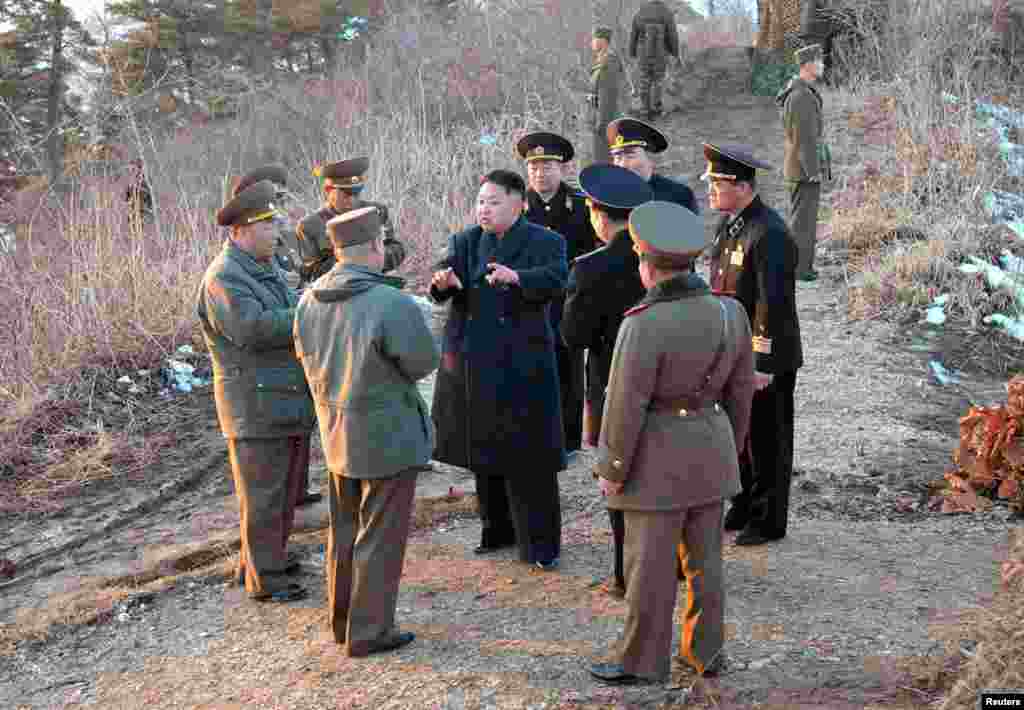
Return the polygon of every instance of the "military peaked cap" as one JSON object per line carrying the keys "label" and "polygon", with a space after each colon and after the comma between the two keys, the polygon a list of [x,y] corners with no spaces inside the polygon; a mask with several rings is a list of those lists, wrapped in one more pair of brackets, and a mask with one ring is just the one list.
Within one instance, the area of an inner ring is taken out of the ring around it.
{"label": "military peaked cap", "polygon": [[579,177],[582,192],[592,201],[608,207],[619,209],[633,209],[653,199],[653,192],[648,182],[626,168],[605,164],[593,164],[582,170]]}
{"label": "military peaked cap", "polygon": [[378,210],[373,205],[346,212],[328,221],[325,228],[334,248],[344,248],[372,241],[380,235],[381,227],[381,222]]}
{"label": "military peaked cap", "polygon": [[243,190],[224,205],[216,214],[216,221],[219,226],[243,226],[270,219],[278,213],[274,203],[277,195],[277,190],[274,184],[268,181],[260,181]]}
{"label": "military peaked cap", "polygon": [[563,137],[554,133],[546,132],[534,132],[524,136],[517,142],[516,150],[520,157],[524,159],[529,163],[535,160],[555,160],[565,163],[571,160],[574,156],[574,149],[570,141]]}
{"label": "military peaked cap", "polygon": [[613,154],[629,147],[641,147],[650,153],[659,153],[667,149],[669,144],[667,138],[656,128],[642,121],[631,118],[619,118],[608,124],[606,135],[611,153]]}
{"label": "military peaked cap", "polygon": [[597,26],[593,31],[593,37],[610,41],[613,33],[612,29],[606,26]]}
{"label": "military peaked cap", "polygon": [[629,219],[628,228],[638,252],[667,259],[682,266],[687,265],[709,245],[711,241],[705,230],[703,220],[690,210],[678,204],[662,201],[650,201],[633,210]]}
{"label": "military peaked cap", "polygon": [[704,143],[702,148],[707,162],[706,172],[701,177],[701,181],[711,178],[737,180],[748,180],[754,178],[757,170],[773,170],[772,166],[754,157],[752,147],[744,144],[718,144]]}
{"label": "military peaked cap", "polygon": [[820,44],[811,44],[795,51],[795,57],[798,64],[802,65],[806,63],[818,61],[823,58],[822,47]]}
{"label": "military peaked cap", "polygon": [[239,178],[236,178],[235,184],[232,191],[232,196],[236,196],[255,183],[266,180],[283,188],[287,185],[287,172],[283,166],[276,164],[270,164],[253,170]]}
{"label": "military peaked cap", "polygon": [[361,189],[366,181],[364,176],[369,167],[369,157],[359,157],[318,166],[314,171],[314,175],[326,179],[330,179],[341,187],[355,191]]}

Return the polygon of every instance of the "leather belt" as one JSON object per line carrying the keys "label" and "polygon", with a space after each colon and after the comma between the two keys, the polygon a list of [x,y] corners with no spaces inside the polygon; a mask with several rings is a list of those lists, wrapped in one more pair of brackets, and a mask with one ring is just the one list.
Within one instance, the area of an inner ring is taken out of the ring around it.
{"label": "leather belt", "polygon": [[648,411],[659,412],[671,412],[680,417],[706,415],[723,411],[722,405],[717,401],[698,403],[687,396],[674,399],[664,400],[653,400],[648,407]]}

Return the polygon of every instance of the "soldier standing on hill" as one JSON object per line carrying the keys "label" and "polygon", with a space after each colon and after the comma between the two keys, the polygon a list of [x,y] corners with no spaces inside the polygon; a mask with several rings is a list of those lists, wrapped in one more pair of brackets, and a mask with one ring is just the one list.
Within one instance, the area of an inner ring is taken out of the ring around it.
{"label": "soldier standing on hill", "polygon": [[610,46],[612,30],[606,27],[598,27],[593,31],[592,48],[594,55],[591,74],[591,87],[590,102],[593,119],[592,163],[611,163],[606,135],[607,127],[618,112],[619,96],[624,74],[621,59]]}
{"label": "soldier standing on hill", "polygon": [[609,124],[606,136],[614,164],[629,169],[647,181],[654,193],[653,200],[672,202],[684,207],[699,215],[699,208],[693,191],[686,185],[656,173],[651,154],[661,153],[668,148],[668,140],[660,131],[646,123],[632,118],[619,118]]}
{"label": "soldier standing on hill", "polygon": [[795,54],[801,70],[776,97],[776,102],[783,110],[784,138],[784,178],[790,198],[790,230],[799,250],[797,278],[803,281],[815,281],[818,275],[814,268],[818,212],[823,180],[831,179],[829,151],[822,139],[823,130],[822,97],[813,85],[823,74],[822,46],[815,44],[799,49]]}
{"label": "soldier standing on hill", "polygon": [[[287,172],[282,165],[271,164],[255,169],[237,179],[231,193],[233,199],[249,187],[261,181],[268,181],[276,186],[275,206],[282,211],[278,218],[273,220],[277,233],[274,262],[281,271],[290,288],[297,289],[300,283],[299,265],[294,227],[284,212],[287,199]],[[301,507],[320,501],[324,495],[309,487],[309,460],[307,451],[305,468],[301,473],[302,482],[297,505]]]}
{"label": "soldier standing on hill", "polygon": [[[570,189],[563,179],[563,166],[575,157],[572,144],[562,136],[546,132],[535,132],[522,137],[517,144],[517,153],[526,161],[528,182],[526,220],[547,227],[565,238],[568,263],[591,250],[597,245],[583,196]],[[553,299],[549,307],[553,331],[556,335],[556,349],[566,450],[571,453],[582,448],[584,384],[583,348],[569,347],[557,337],[565,295],[563,291]]]}
{"label": "soldier standing on hill", "polygon": [[732,499],[732,505],[725,519],[725,530],[742,530],[735,540],[736,545],[756,545],[783,538],[786,533],[793,458],[794,393],[796,372],[803,364],[800,329],[795,300],[795,273],[798,251],[781,216],[762,202],[756,188],[756,170],[772,167],[754,157],[750,146],[704,144],[704,154],[709,164],[702,178],[710,181],[710,208],[727,213],[717,227],[710,262],[711,285],[716,294],[732,296],[743,304],[751,324],[756,392],[753,397],[749,441],[740,463],[742,492]]}
{"label": "soldier standing on hill", "polygon": [[[617,333],[626,311],[642,298],[645,291],[639,272],[639,261],[627,228],[628,219],[632,209],[651,200],[653,194],[647,182],[631,171],[617,166],[599,164],[586,167],[580,174],[581,187],[586,195],[591,224],[604,246],[576,259],[569,274],[563,317],[561,321],[561,337],[568,346],[581,349],[587,348],[587,435],[590,446],[596,446],[600,434],[607,387]],[[625,597],[626,587],[623,561],[624,521],[622,510],[609,510],[613,539],[613,572],[603,585],[605,592],[616,598]]]}
{"label": "soldier standing on hill", "polygon": [[680,44],[674,14],[662,0],[651,0],[639,8],[633,18],[629,49],[630,58],[638,61],[638,75],[637,90],[648,120],[652,120],[662,113],[662,85],[667,69],[668,56],[680,58]]}
{"label": "soldier standing on hill", "polygon": [[129,185],[125,192],[124,198],[130,209],[130,213],[133,218],[140,220],[153,214],[153,201],[151,189],[145,176],[143,163],[140,159],[131,160],[130,167],[131,172]]}
{"label": "soldier standing on hill", "polygon": [[241,542],[238,567],[250,599],[283,602],[304,598],[305,590],[289,578],[299,567],[289,561],[286,553],[303,471],[308,466],[309,440],[315,420],[309,388],[294,349],[292,330],[297,298],[272,263],[278,233],[273,222],[278,215],[274,201],[277,189],[265,180],[243,190],[217,212],[217,224],[232,230],[224,248],[207,269],[198,293],[197,312],[213,366],[215,400],[220,425],[227,444],[240,510]]}
{"label": "soldier standing on hill", "polygon": [[323,189],[326,203],[323,208],[302,220],[296,232],[301,257],[303,262],[301,271],[305,284],[314,281],[332,269],[335,263],[335,257],[327,238],[325,225],[331,219],[352,210],[367,206],[376,207],[380,215],[387,254],[387,258],[384,268],[385,273],[397,269],[405,258],[405,248],[394,236],[394,229],[390,220],[387,207],[380,203],[363,200],[359,197],[365,185],[365,174],[369,166],[369,158],[361,157],[328,164],[316,169],[313,174],[323,179]]}

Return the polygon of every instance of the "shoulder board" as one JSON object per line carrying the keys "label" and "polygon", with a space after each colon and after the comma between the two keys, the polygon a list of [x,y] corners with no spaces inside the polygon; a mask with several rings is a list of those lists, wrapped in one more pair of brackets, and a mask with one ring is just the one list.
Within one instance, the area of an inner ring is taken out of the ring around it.
{"label": "shoulder board", "polygon": [[653,304],[650,303],[637,305],[631,308],[624,313],[624,318],[641,312],[647,309]]}

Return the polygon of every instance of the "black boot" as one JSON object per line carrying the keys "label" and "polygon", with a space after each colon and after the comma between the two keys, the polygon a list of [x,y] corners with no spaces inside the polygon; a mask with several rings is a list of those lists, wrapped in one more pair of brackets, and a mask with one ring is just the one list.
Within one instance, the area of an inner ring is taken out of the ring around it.
{"label": "black boot", "polygon": [[492,552],[505,547],[515,546],[516,542],[514,531],[484,529],[482,532],[480,545],[474,549],[474,554],[484,554]]}

